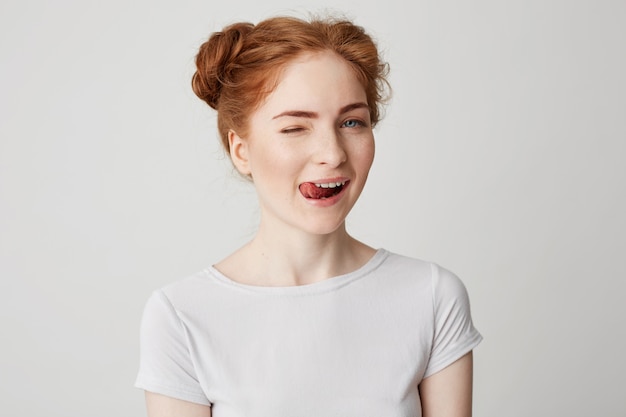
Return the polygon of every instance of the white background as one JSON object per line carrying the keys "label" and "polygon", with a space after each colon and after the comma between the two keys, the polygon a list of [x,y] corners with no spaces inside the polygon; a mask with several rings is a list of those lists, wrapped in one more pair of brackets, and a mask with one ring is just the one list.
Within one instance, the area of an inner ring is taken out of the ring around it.
{"label": "white background", "polygon": [[377,158],[367,188],[348,221],[351,232],[371,245],[440,263],[462,277],[471,296],[474,322],[485,338],[475,352],[475,416],[626,416],[625,254],[626,166],[626,3],[621,0],[346,1],[340,0],[308,6],[290,1],[43,1],[3,0],[0,6],[0,344],[0,408],[6,416],[144,416],[143,393],[132,387],[138,363],[138,327],[143,305],[152,290],[215,262],[253,236],[258,213],[253,188],[237,178],[218,146],[214,113],[190,91],[194,54],[211,32],[239,19],[255,22],[280,12],[303,16],[305,11],[338,10],[370,30],[391,65],[394,97],[377,132]]}

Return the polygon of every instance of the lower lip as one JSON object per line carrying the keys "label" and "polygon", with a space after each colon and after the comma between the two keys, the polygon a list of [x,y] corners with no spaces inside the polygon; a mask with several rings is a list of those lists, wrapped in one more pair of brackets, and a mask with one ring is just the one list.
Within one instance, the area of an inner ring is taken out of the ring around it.
{"label": "lower lip", "polygon": [[329,207],[335,204],[342,198],[350,184],[350,181],[346,181],[342,188],[340,192],[334,196],[323,199],[318,199],[303,197],[308,203],[314,206],[319,207]]}

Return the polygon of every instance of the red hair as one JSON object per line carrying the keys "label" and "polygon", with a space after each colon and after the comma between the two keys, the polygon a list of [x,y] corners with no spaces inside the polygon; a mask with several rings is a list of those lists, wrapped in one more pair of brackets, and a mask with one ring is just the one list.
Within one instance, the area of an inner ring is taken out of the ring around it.
{"label": "red hair", "polygon": [[388,65],[380,59],[376,44],[363,28],[345,20],[330,19],[305,21],[294,17],[274,17],[254,25],[246,22],[236,23],[226,27],[220,32],[215,32],[200,48],[196,58],[197,69],[192,78],[192,87],[195,94],[218,112],[218,128],[225,150],[229,149],[228,132],[232,129],[242,136],[246,136],[248,117],[274,89],[283,68],[296,57],[304,53],[331,51],[345,59],[355,71],[355,75],[365,89],[372,125],[377,123],[381,116],[381,107],[386,98]]}

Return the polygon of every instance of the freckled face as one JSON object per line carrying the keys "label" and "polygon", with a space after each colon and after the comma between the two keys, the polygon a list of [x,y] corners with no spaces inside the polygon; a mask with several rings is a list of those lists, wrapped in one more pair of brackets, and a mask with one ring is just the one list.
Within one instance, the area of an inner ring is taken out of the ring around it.
{"label": "freckled face", "polygon": [[347,215],[357,200],[365,184],[374,156],[374,140],[365,91],[344,59],[330,52],[303,55],[286,66],[276,88],[250,117],[247,138],[241,138],[234,133],[230,135],[231,157],[240,172],[251,175],[259,197],[262,226],[297,228],[308,233],[321,234],[332,233],[342,226]]}

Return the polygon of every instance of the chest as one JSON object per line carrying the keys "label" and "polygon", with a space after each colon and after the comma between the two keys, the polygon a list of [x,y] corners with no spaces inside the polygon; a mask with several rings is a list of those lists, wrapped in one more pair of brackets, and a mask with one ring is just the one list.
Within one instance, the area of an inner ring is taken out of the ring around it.
{"label": "chest", "polygon": [[231,301],[215,311],[187,320],[190,351],[201,384],[212,404],[214,417],[245,416],[340,416],[344,417],[369,415],[402,416],[421,416],[421,410],[417,388],[428,362],[432,337],[432,321],[428,303],[422,303],[413,296],[409,302],[400,297],[362,296],[355,297],[347,293],[311,298],[278,299],[252,298],[240,303]]}

